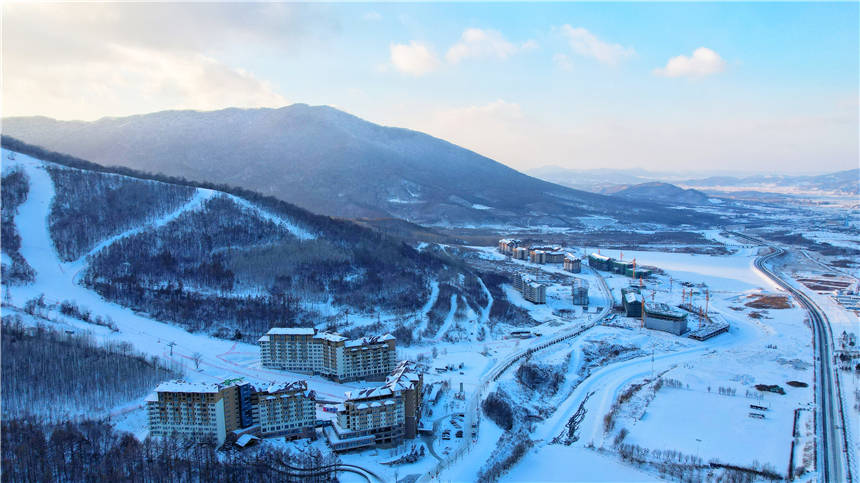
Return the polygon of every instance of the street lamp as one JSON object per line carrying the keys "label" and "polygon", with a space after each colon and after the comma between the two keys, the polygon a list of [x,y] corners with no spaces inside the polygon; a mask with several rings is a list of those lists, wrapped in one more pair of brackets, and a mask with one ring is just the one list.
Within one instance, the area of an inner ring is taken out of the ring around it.
{"label": "street lamp", "polygon": [[698,438],[696,438],[697,446],[697,463],[699,459],[699,447],[702,440]]}

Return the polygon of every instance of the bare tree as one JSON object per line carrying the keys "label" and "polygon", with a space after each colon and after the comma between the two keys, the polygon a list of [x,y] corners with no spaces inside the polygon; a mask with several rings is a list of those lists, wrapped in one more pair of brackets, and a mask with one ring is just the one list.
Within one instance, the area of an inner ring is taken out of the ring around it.
{"label": "bare tree", "polygon": [[191,357],[195,364],[195,368],[199,370],[199,365],[202,358],[202,354],[198,352],[194,352]]}

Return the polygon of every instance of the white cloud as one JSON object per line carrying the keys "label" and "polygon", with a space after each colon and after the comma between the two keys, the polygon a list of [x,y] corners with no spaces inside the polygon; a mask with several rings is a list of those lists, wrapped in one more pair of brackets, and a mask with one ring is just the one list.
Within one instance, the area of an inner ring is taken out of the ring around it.
{"label": "white cloud", "polygon": [[705,47],[700,47],[694,51],[691,57],[680,55],[669,60],[664,68],[658,68],[653,71],[657,75],[667,77],[702,77],[718,73],[724,70],[726,63],[715,51]]}
{"label": "white cloud", "polygon": [[336,28],[309,7],[278,4],[208,4],[204,5],[172,4],[17,4],[3,4],[3,115],[46,115],[57,118],[90,120],[105,116],[118,116],[172,109],[216,109],[230,106],[245,107],[279,107],[289,103],[272,84],[237,65],[224,60],[220,54],[241,44],[249,51],[267,51],[287,55],[298,51],[305,44],[326,38]]}
{"label": "white cloud", "polygon": [[382,15],[375,11],[372,11],[365,13],[362,17],[363,20],[368,21],[378,21],[382,19]]}
{"label": "white cloud", "polygon": [[569,56],[563,53],[558,53],[553,56],[553,61],[559,69],[566,71],[573,71],[573,64]]}
{"label": "white cloud", "polygon": [[495,30],[485,30],[477,28],[468,28],[462,34],[460,40],[449,49],[446,55],[446,60],[453,64],[469,58],[493,58],[503,60],[519,52],[536,48],[538,43],[532,39],[518,45],[506,40],[502,34]]}
{"label": "white cloud", "polygon": [[635,52],[632,48],[628,48],[621,45],[604,42],[586,29],[579,27],[575,28],[568,25],[561,26],[561,34],[566,37],[572,50],[581,56],[593,58],[604,64],[611,65],[616,65],[626,58],[633,56]]}
{"label": "white cloud", "polygon": [[414,41],[412,41],[408,44],[390,44],[390,57],[392,65],[399,71],[414,76],[422,76],[435,70],[442,64],[430,45]]}
{"label": "white cloud", "polygon": [[[104,116],[118,116],[172,109],[188,109],[209,110],[230,107],[279,107],[289,103],[272,85],[241,69],[232,68],[204,55],[184,52],[173,52],[135,47],[110,46],[111,55],[102,58],[85,60],[78,64],[34,65],[19,65],[12,75],[4,71],[4,116],[45,113],[64,119],[93,119]],[[56,82],[61,77],[64,82]]]}

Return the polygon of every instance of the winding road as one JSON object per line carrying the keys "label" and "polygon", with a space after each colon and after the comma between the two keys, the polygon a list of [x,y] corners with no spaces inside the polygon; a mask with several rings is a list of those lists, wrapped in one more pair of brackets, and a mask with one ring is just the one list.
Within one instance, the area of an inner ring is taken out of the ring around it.
{"label": "winding road", "polygon": [[[598,271],[592,270],[599,280],[601,290],[604,294],[606,302],[603,308],[591,322],[586,325],[566,330],[560,334],[536,338],[534,343],[520,349],[498,361],[492,368],[485,373],[477,387],[466,402],[465,417],[463,428],[471,428],[478,411],[478,406],[490,384],[498,379],[518,361],[536,352],[578,336],[599,324],[610,312],[612,308],[612,297],[610,289]],[[455,449],[429,472],[424,474],[419,481],[428,481],[449,467],[451,463],[455,461],[469,451],[473,443],[472,438],[464,437],[460,447]]]}
{"label": "winding road", "polygon": [[[792,294],[799,303],[808,311],[814,332],[816,355],[816,375],[815,379],[817,406],[817,432],[819,439],[817,455],[817,466],[820,471],[820,480],[826,482],[853,482],[850,465],[844,415],[841,403],[840,388],[838,382],[838,374],[834,374],[832,347],[832,334],[827,316],[811,298],[785,280],[775,271],[767,267],[766,263],[783,256],[787,253],[783,248],[771,247],[774,252],[756,259],[755,266],[785,290]],[[750,238],[741,234],[743,238]]]}

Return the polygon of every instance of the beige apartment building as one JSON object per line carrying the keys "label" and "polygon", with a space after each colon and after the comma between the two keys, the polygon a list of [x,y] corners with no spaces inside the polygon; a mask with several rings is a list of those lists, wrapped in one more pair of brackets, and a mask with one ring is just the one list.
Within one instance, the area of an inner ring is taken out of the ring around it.
{"label": "beige apartment building", "polygon": [[289,383],[273,384],[264,388],[257,388],[251,398],[253,406],[253,417],[255,424],[259,425],[259,434],[265,438],[282,436],[289,440],[313,437],[316,419],[315,395],[313,391],[309,391],[306,381],[296,381]]}
{"label": "beige apartment building", "polygon": [[346,401],[338,407],[337,419],[326,431],[328,442],[335,451],[342,451],[371,446],[387,446],[399,444],[405,437],[410,439],[416,436],[420,417],[423,377],[416,369],[413,363],[404,360],[386,379],[385,384],[379,387],[348,392]]}
{"label": "beige apartment building", "polygon": [[242,420],[240,386],[235,384],[190,383],[180,380],[160,384],[146,402],[149,428],[151,436],[176,436],[186,439],[201,441],[211,438],[220,445],[225,441],[226,433],[241,427]]}
{"label": "beige apartment building", "polygon": [[314,392],[308,391],[306,382],[273,383],[264,388],[256,388],[240,379],[231,379],[218,384],[204,383],[191,383],[180,380],[162,383],[147,400],[147,413],[150,435],[204,441],[210,439],[219,445],[223,444],[229,432],[239,429],[265,437],[283,436],[289,439],[309,437],[313,435],[316,420]]}
{"label": "beige apartment building", "polygon": [[349,381],[362,379],[381,380],[394,369],[396,362],[395,338],[389,334],[350,340],[336,333],[319,332],[312,328],[273,328],[258,340],[260,347],[261,363],[265,367],[304,373],[324,375],[338,381]]}

